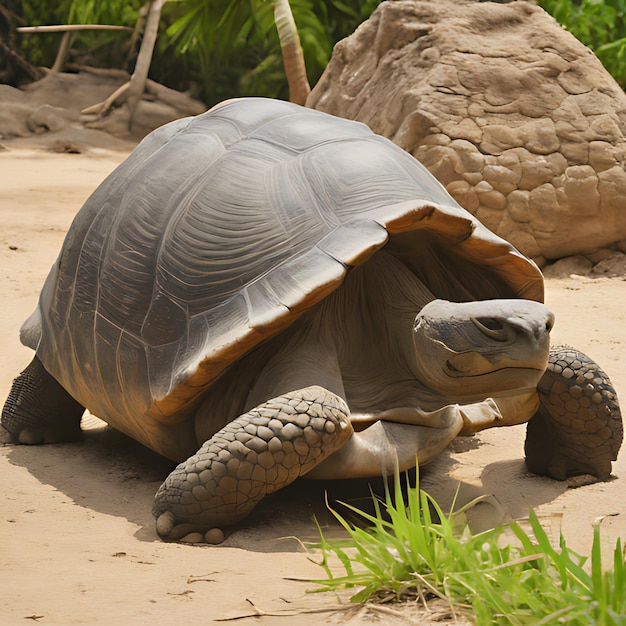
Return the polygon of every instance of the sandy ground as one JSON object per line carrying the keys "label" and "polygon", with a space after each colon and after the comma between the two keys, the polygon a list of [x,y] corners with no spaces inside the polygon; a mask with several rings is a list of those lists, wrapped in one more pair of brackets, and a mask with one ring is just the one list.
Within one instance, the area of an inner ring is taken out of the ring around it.
{"label": "sandy ground", "polygon": [[[161,543],[156,537],[150,510],[152,497],[171,465],[110,429],[89,430],[83,442],[40,447],[8,446],[0,449],[0,483],[3,496],[0,507],[0,623],[10,625],[36,621],[47,625],[123,623],[127,624],[218,623],[238,617],[237,624],[425,623],[411,606],[397,612],[330,610],[347,602],[331,594],[307,594],[315,585],[295,579],[324,578],[323,570],[308,559],[293,536],[312,541],[317,537],[312,518],[314,512],[331,535],[338,534],[324,506],[324,485],[301,482],[269,499],[218,548]],[[70,221],[89,193],[125,157],[124,153],[93,150],[81,155],[9,149],[0,152],[0,245],[2,358],[0,362],[0,398],[5,398],[13,378],[33,355],[18,342],[18,328],[34,307],[42,282],[57,254]],[[481,492],[495,495],[505,517],[522,518],[532,505],[553,534],[562,529],[571,548],[588,553],[594,520],[607,515],[601,522],[606,549],[613,548],[617,536],[626,537],[626,454],[622,453],[614,468],[615,480],[575,488],[526,473],[523,461],[524,427],[490,430],[477,437],[456,441],[451,450],[422,472],[422,486],[444,503],[459,484],[464,501]],[[575,345],[603,364],[622,398],[626,398],[626,280],[569,278],[547,282],[547,302],[558,316],[553,340]],[[355,500],[368,494],[362,483],[332,485],[332,495]],[[493,506],[487,520],[501,515]]]}

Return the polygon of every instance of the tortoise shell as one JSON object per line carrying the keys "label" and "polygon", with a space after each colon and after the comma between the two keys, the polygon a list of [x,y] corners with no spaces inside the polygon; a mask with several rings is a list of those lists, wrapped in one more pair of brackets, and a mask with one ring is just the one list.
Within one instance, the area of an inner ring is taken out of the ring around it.
{"label": "tortoise shell", "polygon": [[162,429],[172,437],[177,425],[191,416],[203,393],[234,363],[260,343],[275,336],[341,285],[346,273],[385,246],[404,261],[437,297],[455,301],[515,297],[543,300],[543,280],[537,267],[459,206],[421,164],[390,141],[371,132],[366,126],[281,101],[256,98],[228,101],[201,115],[176,121],[149,134],[130,155],[92,194],[76,217],[42,291],[37,309],[22,328],[22,342],[34,348],[47,370],[89,411],[163,454]]}

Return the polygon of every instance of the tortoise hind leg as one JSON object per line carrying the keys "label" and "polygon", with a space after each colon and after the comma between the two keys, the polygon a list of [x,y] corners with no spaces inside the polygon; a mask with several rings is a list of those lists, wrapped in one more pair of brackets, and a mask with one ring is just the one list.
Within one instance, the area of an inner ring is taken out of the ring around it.
{"label": "tortoise hind leg", "polygon": [[568,347],[560,347],[551,351],[548,367],[538,386],[540,408],[528,423],[525,447],[527,468],[533,473],[550,476],[558,480],[564,480],[571,475],[591,474],[602,480],[607,480],[611,473],[611,462],[616,460],[623,436],[623,428],[616,393],[604,371],[583,353]]}
{"label": "tortoise hind leg", "polygon": [[304,474],[342,446],[352,435],[347,406],[340,397],[322,387],[312,386],[271,399],[235,419],[206,441],[198,452],[175,468],[157,492],[153,509],[158,534],[166,540],[177,540],[192,532],[204,532],[216,527],[232,525],[242,520],[264,496],[285,486]]}
{"label": "tortoise hind leg", "polygon": [[80,422],[84,409],[45,369],[39,359],[35,356],[30,364],[13,382],[12,388],[3,408],[0,423],[4,432],[0,436],[8,442],[30,444],[51,443],[74,440],[80,437]]}

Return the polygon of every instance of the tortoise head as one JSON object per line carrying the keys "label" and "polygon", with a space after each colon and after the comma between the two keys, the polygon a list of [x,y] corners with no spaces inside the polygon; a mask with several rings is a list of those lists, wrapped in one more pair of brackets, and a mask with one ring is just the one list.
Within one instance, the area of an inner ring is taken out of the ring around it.
{"label": "tortoise head", "polygon": [[420,381],[452,402],[466,402],[507,395],[534,388],[545,371],[549,353],[549,334],[554,322],[554,316],[544,305],[530,300],[500,299],[457,303],[436,299],[422,308],[415,321],[413,336],[415,349],[415,374]]}

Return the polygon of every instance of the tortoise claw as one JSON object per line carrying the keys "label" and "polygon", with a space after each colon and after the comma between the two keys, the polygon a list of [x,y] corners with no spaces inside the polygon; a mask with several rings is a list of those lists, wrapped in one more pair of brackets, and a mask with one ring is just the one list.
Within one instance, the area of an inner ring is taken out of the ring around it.
{"label": "tortoise claw", "polygon": [[172,512],[166,511],[159,515],[156,521],[156,528],[157,532],[160,537],[168,537],[175,525],[175,518]]}
{"label": "tortoise claw", "polygon": [[174,514],[170,511],[165,511],[156,519],[156,527],[157,533],[161,539],[168,541],[178,541],[186,543],[204,543],[216,545],[222,543],[225,538],[224,532],[218,528],[212,528],[205,532],[198,531],[196,525],[190,524],[177,524]]}

